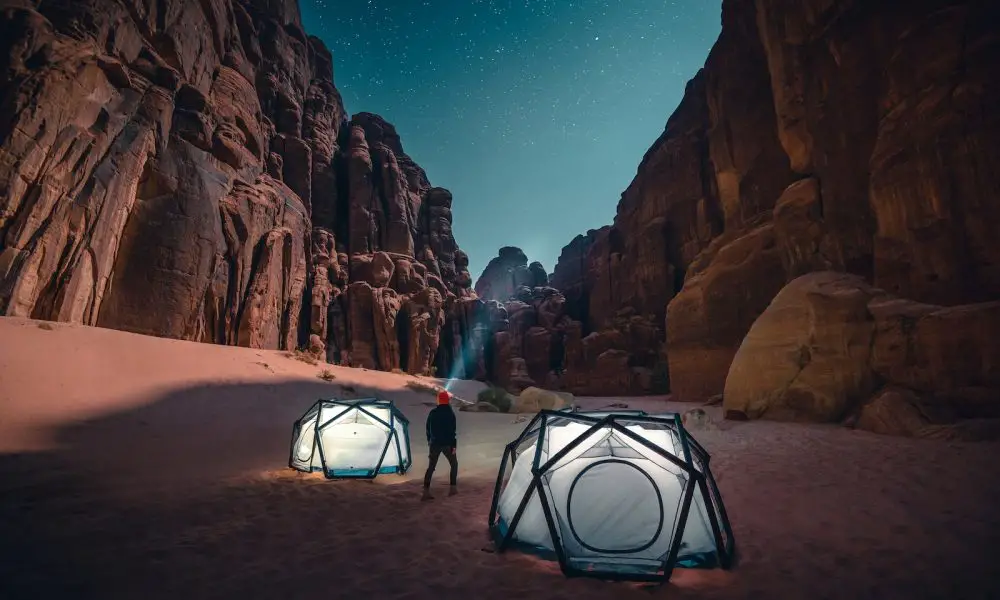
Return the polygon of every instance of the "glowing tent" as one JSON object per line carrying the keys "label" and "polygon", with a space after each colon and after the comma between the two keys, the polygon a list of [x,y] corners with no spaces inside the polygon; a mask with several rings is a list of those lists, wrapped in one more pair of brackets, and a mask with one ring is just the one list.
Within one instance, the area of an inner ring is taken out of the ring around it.
{"label": "glowing tent", "polygon": [[380,474],[393,473],[405,473],[411,464],[411,458],[407,418],[390,401],[369,398],[353,400],[321,399],[315,403],[294,423],[289,463],[290,468],[306,472],[322,471],[327,478],[373,478]]}
{"label": "glowing tent", "polygon": [[640,411],[597,412],[542,411],[531,421],[519,437],[507,446],[500,466],[488,522],[499,552],[511,546],[557,561],[567,576],[591,576],[605,579],[666,582],[675,567],[730,567],[734,551],[734,538],[717,486],[709,468],[709,455],[684,429],[679,415],[648,415]]}

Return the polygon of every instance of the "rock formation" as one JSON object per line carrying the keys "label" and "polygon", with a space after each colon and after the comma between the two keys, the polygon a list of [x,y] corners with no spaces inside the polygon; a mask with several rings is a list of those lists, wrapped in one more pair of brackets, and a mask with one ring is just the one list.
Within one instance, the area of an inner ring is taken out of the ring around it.
{"label": "rock formation", "polygon": [[[722,393],[740,343],[786,284],[816,270],[857,275],[873,290],[915,303],[899,313],[884,313],[874,298],[849,310],[875,315],[875,328],[895,326],[906,341],[872,348],[865,363],[876,384],[853,378],[821,401],[826,419],[875,389],[880,394],[858,421],[883,430],[912,428],[925,398],[951,398],[965,415],[989,413],[995,380],[970,376],[951,360],[965,348],[946,335],[1000,299],[1000,132],[1000,32],[1000,4],[978,0],[861,3],[853,0],[723,0],[721,36],[620,199],[614,224],[580,235],[565,247],[550,277],[516,248],[503,248],[472,290],[467,259],[452,236],[451,193],[431,186],[424,172],[404,151],[396,129],[372,113],[347,117],[333,81],[331,55],[320,41],[305,34],[293,0],[7,0],[0,2],[0,314],[69,321],[176,338],[263,348],[308,348],[340,364],[493,380],[513,390],[542,385],[582,394],[637,394],[669,390],[680,400],[700,400]],[[797,308],[802,323],[844,322],[842,299],[814,306],[812,296]],[[788,395],[748,401],[744,414],[798,410]],[[805,305],[831,314],[804,319]],[[836,335],[867,335],[869,323]],[[757,365],[764,373],[789,367]],[[891,407],[910,407],[903,419]]]}
{"label": "rock formation", "polygon": [[538,262],[532,262],[529,266],[527,257],[521,249],[516,247],[504,247],[499,250],[498,256],[489,262],[475,285],[475,292],[481,298],[503,302],[513,299],[520,287],[545,287],[548,283],[548,276],[543,266]]}
{"label": "rock formation", "polygon": [[322,42],[303,33],[297,2],[246,0],[65,0],[41,3],[13,0],[0,4],[0,112],[0,314],[68,321],[183,339],[275,349],[311,348],[332,362],[421,373],[433,366],[447,311],[471,295],[467,258],[457,247],[451,231],[451,194],[430,185],[424,172],[405,154],[395,129],[375,114],[361,113],[348,120],[333,80],[331,55]]}
{"label": "rock formation", "polygon": [[857,426],[882,433],[927,436],[942,435],[941,426],[960,420],[1000,416],[997,392],[1000,388],[1000,344],[993,333],[1000,330],[1000,301],[945,307],[900,299],[868,284],[859,276],[826,271],[805,274],[786,285],[752,326],[735,357],[725,385],[724,407],[729,417],[836,422],[857,414]]}
{"label": "rock formation", "polygon": [[[475,287],[478,297],[492,300],[495,310],[502,310],[501,331],[490,331],[485,338],[487,363],[477,372],[513,393],[534,386],[596,394],[640,393],[649,389],[660,342],[655,325],[627,308],[607,318],[608,329],[599,331],[585,330],[584,323],[590,323],[582,286],[564,283],[588,273],[589,265],[560,261],[561,269],[550,278],[555,285],[562,285],[566,293],[548,285],[549,278],[540,263],[531,263],[518,247],[505,247],[485,268]],[[581,262],[587,248],[586,239],[577,245]],[[624,352],[621,347],[629,347],[633,352]],[[641,348],[647,348],[648,354],[641,354]],[[574,272],[567,264],[579,267]]]}
{"label": "rock formation", "polygon": [[[992,100],[1000,93],[1000,33],[988,24],[1000,21],[1000,5],[972,0],[935,0],[907,3],[842,0],[723,0],[721,34],[702,69],[687,85],[683,100],[641,162],[635,179],[622,195],[613,225],[577,237],[564,249],[549,282],[565,296],[565,313],[578,324],[567,328],[565,370],[582,360],[586,365],[574,393],[595,393],[611,387],[643,394],[664,383],[663,363],[668,362],[670,391],[680,400],[701,400],[722,393],[735,354],[751,327],[786,283],[807,272],[830,270],[853,274],[898,297],[945,307],[1000,299],[1000,241],[990,233],[1000,229],[1000,159],[1000,106]],[[591,340],[584,359],[576,352],[575,335]]]}

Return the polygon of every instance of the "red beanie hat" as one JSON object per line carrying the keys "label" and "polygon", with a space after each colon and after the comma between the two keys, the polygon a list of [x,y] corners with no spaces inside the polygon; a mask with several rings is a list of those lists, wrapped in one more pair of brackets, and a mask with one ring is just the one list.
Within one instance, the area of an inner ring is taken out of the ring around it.
{"label": "red beanie hat", "polygon": [[440,390],[437,395],[437,403],[442,405],[450,403],[450,396],[449,392],[445,390]]}

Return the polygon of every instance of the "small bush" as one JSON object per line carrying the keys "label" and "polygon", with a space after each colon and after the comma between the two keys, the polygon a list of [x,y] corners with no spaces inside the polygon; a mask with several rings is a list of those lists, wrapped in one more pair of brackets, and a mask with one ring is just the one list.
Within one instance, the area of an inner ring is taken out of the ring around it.
{"label": "small bush", "polygon": [[329,369],[325,369],[317,375],[321,379],[325,381],[333,381],[336,377]]}
{"label": "small bush", "polygon": [[513,404],[513,399],[507,391],[498,387],[489,387],[479,392],[476,399],[480,402],[485,402],[497,407],[499,411],[505,413],[509,412]]}
{"label": "small bush", "polygon": [[310,365],[317,365],[320,361],[320,357],[306,350],[298,349],[292,352],[286,352],[285,354],[287,357],[295,359]]}

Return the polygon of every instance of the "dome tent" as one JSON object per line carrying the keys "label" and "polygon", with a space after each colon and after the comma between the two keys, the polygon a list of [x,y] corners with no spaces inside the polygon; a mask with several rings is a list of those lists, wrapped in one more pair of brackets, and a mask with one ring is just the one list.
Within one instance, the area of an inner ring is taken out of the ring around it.
{"label": "dome tent", "polygon": [[542,410],[504,451],[489,514],[489,527],[500,552],[512,546],[557,561],[566,576],[588,576],[616,580],[667,582],[675,566],[690,568],[730,567],[734,553],[734,538],[719,491],[709,468],[709,455],[684,428],[679,414],[649,415],[641,411],[587,412]]}
{"label": "dome tent", "polygon": [[408,430],[409,421],[391,401],[373,398],[347,400],[319,399],[294,423],[289,462],[291,468],[305,472],[322,471],[327,478],[375,478],[378,474],[405,473],[412,463]]}

